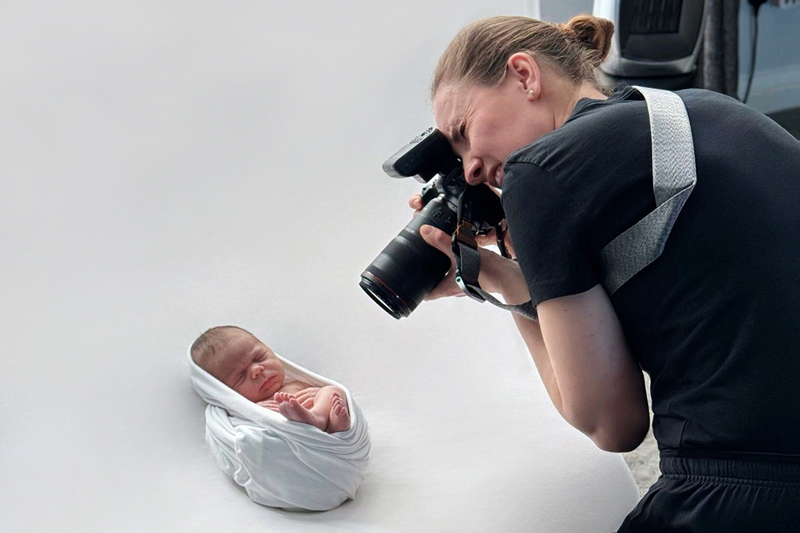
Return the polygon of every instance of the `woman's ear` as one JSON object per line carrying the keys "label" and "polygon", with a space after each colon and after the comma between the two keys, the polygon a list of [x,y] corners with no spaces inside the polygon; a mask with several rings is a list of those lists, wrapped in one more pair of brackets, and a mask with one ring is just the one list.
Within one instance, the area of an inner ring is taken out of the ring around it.
{"label": "woman's ear", "polygon": [[535,59],[529,54],[522,52],[517,52],[510,56],[507,63],[507,76],[511,76],[513,81],[529,100],[535,100],[541,95],[541,71]]}

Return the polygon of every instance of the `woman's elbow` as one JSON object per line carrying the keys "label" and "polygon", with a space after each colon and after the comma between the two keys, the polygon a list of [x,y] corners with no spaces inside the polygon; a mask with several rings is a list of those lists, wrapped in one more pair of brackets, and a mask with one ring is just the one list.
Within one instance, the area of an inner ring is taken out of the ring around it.
{"label": "woman's elbow", "polygon": [[598,409],[596,403],[594,409],[566,409],[562,414],[567,421],[577,429],[586,435],[602,450],[617,453],[630,451],[639,446],[646,436],[650,426],[649,408],[646,400],[642,402],[616,402],[607,404],[602,408]]}
{"label": "woman's elbow", "polygon": [[647,433],[647,426],[645,426],[642,431],[631,432],[628,434],[624,434],[605,432],[598,432],[589,436],[597,447],[604,451],[616,453],[630,452],[638,447],[644,439]]}
{"label": "woman's elbow", "polygon": [[645,412],[624,419],[618,418],[608,422],[596,425],[592,430],[586,433],[597,446],[604,451],[619,453],[632,451],[640,445],[646,436],[650,425],[649,413]]}

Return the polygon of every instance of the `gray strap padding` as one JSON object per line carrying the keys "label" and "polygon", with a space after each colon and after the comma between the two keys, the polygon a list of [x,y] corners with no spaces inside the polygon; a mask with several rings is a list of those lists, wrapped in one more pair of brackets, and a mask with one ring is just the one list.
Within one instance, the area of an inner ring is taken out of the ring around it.
{"label": "gray strap padding", "polygon": [[644,97],[647,105],[651,131],[653,190],[656,204],[656,208],[641,220],[614,239],[600,251],[604,269],[603,284],[609,294],[613,294],[626,282],[661,255],[675,221],[696,184],[696,166],[691,129],[685,105],[678,95],[669,91],[635,86]]}

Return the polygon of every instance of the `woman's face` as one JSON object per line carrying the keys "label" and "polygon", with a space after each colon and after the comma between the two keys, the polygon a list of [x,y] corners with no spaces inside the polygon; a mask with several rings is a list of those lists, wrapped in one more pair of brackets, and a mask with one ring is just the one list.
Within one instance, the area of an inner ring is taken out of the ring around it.
{"label": "woman's face", "polygon": [[[441,85],[434,96],[434,112],[437,128],[447,136],[453,148],[463,161],[465,177],[469,184],[485,183],[498,188],[502,186],[504,161],[511,153],[526,146],[555,128],[553,116],[536,96],[540,93],[539,87],[531,84],[529,73],[520,73],[510,65],[502,84],[492,87],[469,85]],[[528,92],[534,88],[534,95]]]}

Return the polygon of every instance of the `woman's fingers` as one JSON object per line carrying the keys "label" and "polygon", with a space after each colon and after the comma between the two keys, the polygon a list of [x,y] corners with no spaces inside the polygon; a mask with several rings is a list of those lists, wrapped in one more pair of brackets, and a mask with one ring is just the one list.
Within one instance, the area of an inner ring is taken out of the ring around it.
{"label": "woman's fingers", "polygon": [[[446,254],[450,258],[452,263],[454,258],[451,249],[451,237],[441,230],[429,225],[423,225],[420,229],[420,234],[425,241],[431,246]],[[438,285],[426,296],[425,300],[432,300],[447,296],[463,296],[463,291],[456,283],[453,269],[451,263],[451,269]]]}
{"label": "woman's fingers", "polygon": [[422,202],[422,198],[420,194],[414,194],[409,198],[408,203],[409,207],[415,211],[415,214],[421,210],[423,206]]}
{"label": "woman's fingers", "polygon": [[430,245],[448,255],[452,261],[453,257],[451,249],[451,237],[443,231],[433,226],[427,224],[420,227],[420,234],[425,241]]}

